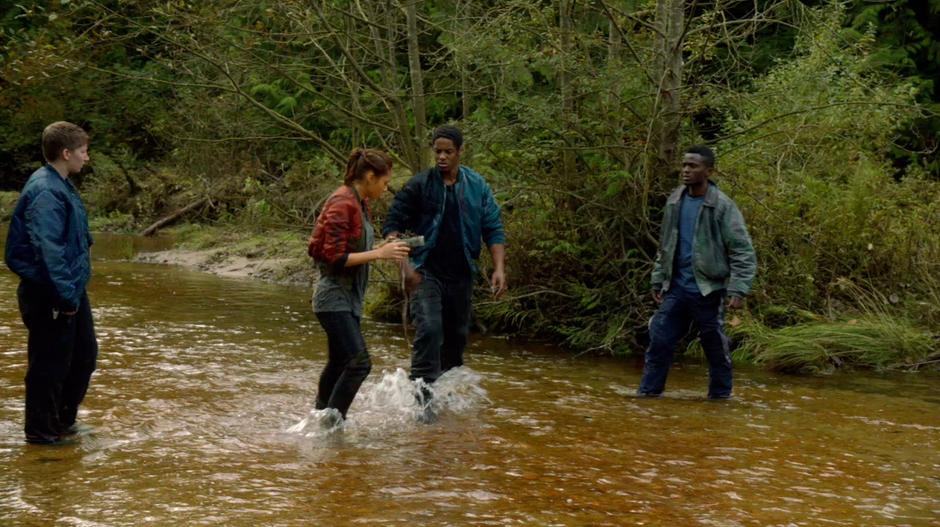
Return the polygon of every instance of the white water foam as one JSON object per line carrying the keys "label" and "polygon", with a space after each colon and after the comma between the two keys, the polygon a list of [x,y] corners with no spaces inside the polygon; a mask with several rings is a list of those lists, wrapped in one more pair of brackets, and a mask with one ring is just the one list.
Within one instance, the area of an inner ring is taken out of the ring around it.
{"label": "white water foam", "polygon": [[[378,380],[364,383],[348,413],[347,420],[343,421],[336,409],[311,409],[308,415],[284,431],[310,438],[327,436],[343,429],[365,427],[372,429],[385,429],[411,426],[429,412],[437,416],[448,414],[465,414],[489,402],[486,390],[481,386],[482,376],[469,368],[459,367],[444,373],[435,383],[428,385],[422,380],[411,381],[406,371],[400,368],[392,372],[383,372]],[[424,401],[420,394],[429,390],[431,394],[430,401]]]}

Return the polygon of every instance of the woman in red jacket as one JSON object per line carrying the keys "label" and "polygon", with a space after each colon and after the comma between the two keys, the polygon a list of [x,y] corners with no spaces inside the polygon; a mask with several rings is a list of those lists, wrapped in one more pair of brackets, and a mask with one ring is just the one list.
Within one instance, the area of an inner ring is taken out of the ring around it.
{"label": "woman in red jacket", "polygon": [[308,246],[308,254],[317,262],[319,277],[313,300],[313,309],[328,338],[328,361],[320,377],[316,402],[316,409],[336,409],[330,416],[331,423],[344,418],[360,386],[371,370],[371,363],[360,328],[363,300],[368,281],[369,262],[380,259],[400,260],[407,256],[409,249],[403,242],[390,242],[372,250],[375,237],[367,200],[379,198],[386,190],[391,175],[392,161],[386,153],[372,149],[356,149],[351,154],[347,163],[344,183],[327,200],[318,218]]}

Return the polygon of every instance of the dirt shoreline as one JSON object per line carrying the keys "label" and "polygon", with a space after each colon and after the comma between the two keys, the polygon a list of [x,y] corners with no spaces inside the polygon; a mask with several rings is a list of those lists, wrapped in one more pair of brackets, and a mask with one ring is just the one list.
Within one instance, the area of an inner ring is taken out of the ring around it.
{"label": "dirt shoreline", "polygon": [[178,248],[155,252],[138,253],[134,258],[135,262],[175,265],[228,278],[249,279],[289,285],[311,285],[316,277],[315,270],[306,259],[294,258],[279,258],[253,257],[228,253],[225,249],[190,250]]}

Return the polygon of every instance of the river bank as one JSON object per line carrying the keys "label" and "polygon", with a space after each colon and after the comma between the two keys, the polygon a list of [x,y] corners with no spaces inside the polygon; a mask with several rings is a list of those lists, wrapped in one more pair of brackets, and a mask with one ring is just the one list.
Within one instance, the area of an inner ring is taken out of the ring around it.
{"label": "river bank", "polygon": [[[839,370],[911,371],[936,370],[940,364],[940,337],[928,328],[895,313],[888,302],[857,288],[855,293],[864,309],[833,316],[823,316],[791,308],[763,307],[764,312],[783,309],[783,324],[768,324],[774,317],[759,318],[746,311],[728,322],[727,332],[737,343],[733,357],[736,363],[758,365],[771,370],[802,374],[827,374]],[[256,280],[287,285],[311,286],[316,280],[316,271],[306,254],[306,234],[295,231],[275,230],[252,232],[231,226],[213,226],[186,224],[163,231],[174,240],[169,249],[153,252],[140,252],[132,258],[139,262],[176,265],[229,278]],[[371,287],[367,300],[368,310],[375,319],[393,322],[400,321],[400,306],[387,287]],[[384,282],[393,278],[394,272],[377,264],[374,280]],[[694,345],[686,351],[692,360],[703,359],[699,346]],[[478,312],[481,324],[488,325],[485,313]]]}
{"label": "river bank", "polygon": [[188,224],[166,230],[165,234],[174,239],[173,248],[152,252],[142,252],[133,256],[133,261],[181,266],[190,269],[230,278],[258,280],[287,285],[311,285],[316,277],[316,272],[305,252],[306,240],[300,233],[288,231],[269,231],[262,233],[240,231],[230,228]]}
{"label": "river bank", "polygon": [[251,256],[232,253],[226,249],[191,250],[187,249],[171,249],[163,251],[143,253],[134,256],[134,261],[144,263],[154,263],[180,266],[228,278],[260,280],[274,283],[298,285],[310,284],[315,277],[312,267],[301,269],[301,262],[293,258],[268,258],[261,256]]}

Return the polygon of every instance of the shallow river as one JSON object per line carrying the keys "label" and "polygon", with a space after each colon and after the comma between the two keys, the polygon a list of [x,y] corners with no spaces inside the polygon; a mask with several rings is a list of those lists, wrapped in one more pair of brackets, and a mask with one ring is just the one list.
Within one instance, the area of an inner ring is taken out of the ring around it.
{"label": "shallow river", "polygon": [[636,360],[579,357],[538,344],[475,336],[467,352],[467,366],[443,378],[437,387],[440,419],[432,425],[417,424],[407,369],[410,351],[399,326],[366,321],[364,327],[374,366],[342,429],[324,429],[311,411],[317,376],[325,361],[325,338],[309,310],[309,289],[219,278],[173,267],[122,262],[146,241],[99,236],[91,295],[101,349],[98,366],[79,419],[90,428],[73,446],[30,447],[21,440],[26,338],[15,302],[16,278],[4,268],[0,280],[0,525],[248,525],[658,525],[663,526],[814,525],[940,525],[940,376],[933,374],[858,374],[811,378],[772,375],[756,369],[738,369],[734,401],[714,403],[703,400],[707,371],[689,360],[673,370],[665,399],[641,400],[631,397],[641,374]]}

